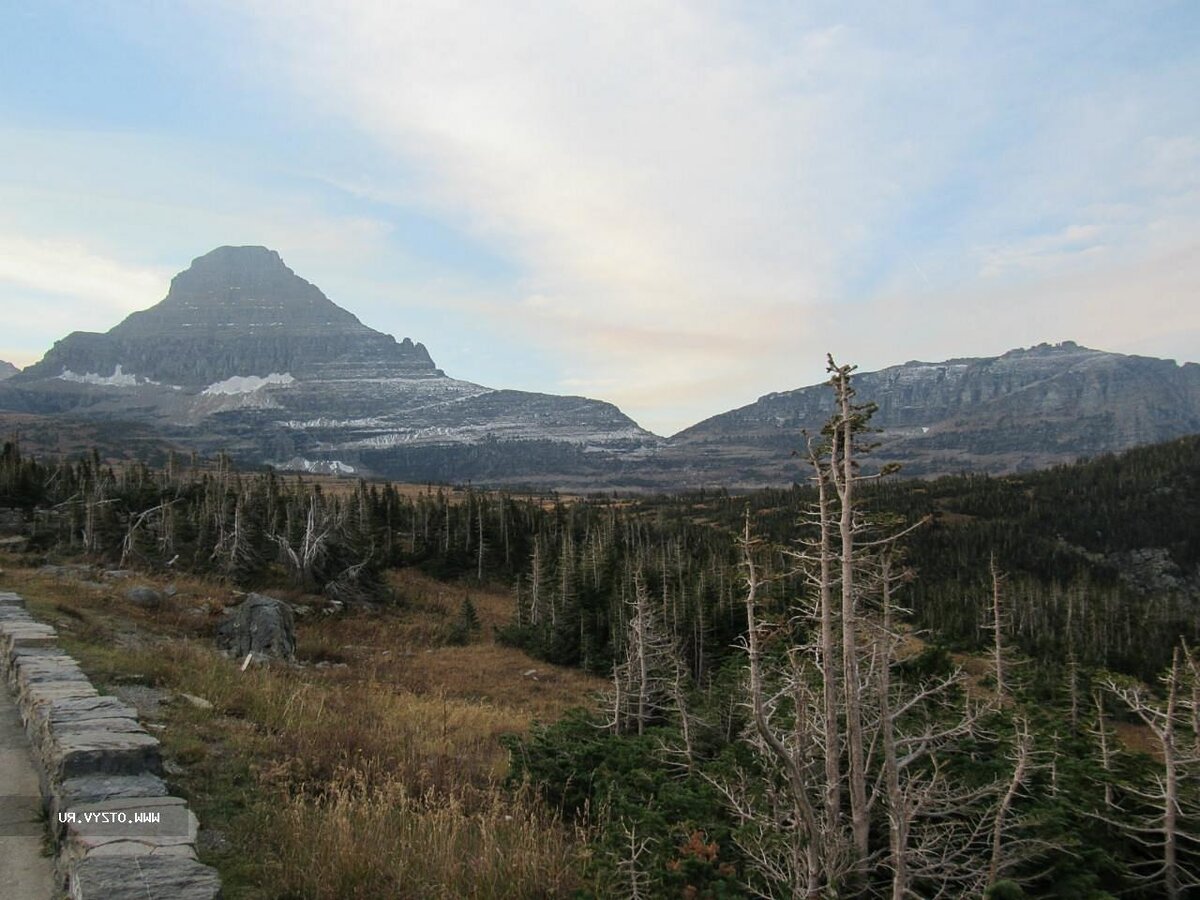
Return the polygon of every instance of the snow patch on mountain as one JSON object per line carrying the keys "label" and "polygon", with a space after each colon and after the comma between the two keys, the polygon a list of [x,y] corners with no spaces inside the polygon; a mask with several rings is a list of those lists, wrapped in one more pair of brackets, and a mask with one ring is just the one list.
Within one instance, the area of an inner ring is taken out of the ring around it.
{"label": "snow patch on mountain", "polygon": [[620,444],[628,442],[644,442],[647,434],[636,427],[619,427],[603,430],[590,426],[539,427],[538,424],[515,419],[452,425],[436,425],[391,431],[324,446],[352,450],[378,450],[410,446],[458,444],[477,444],[489,441],[517,441],[532,440],[581,445],[594,448],[606,444]]}
{"label": "snow patch on mountain", "polygon": [[297,380],[289,373],[271,373],[264,377],[256,376],[234,376],[219,382],[214,383],[205,388],[201,393],[206,396],[248,394],[269,386],[288,386]]}
{"label": "snow patch on mountain", "polygon": [[370,417],[350,419],[341,419],[329,417],[319,417],[305,420],[292,419],[279,421],[275,424],[291,430],[378,428],[386,425],[388,420],[378,417]]}
{"label": "snow patch on mountain", "polygon": [[279,470],[302,472],[317,474],[342,475],[351,475],[356,472],[356,468],[338,460],[311,460],[297,456],[286,462],[275,465]]}
{"label": "snow patch on mountain", "polygon": [[[79,374],[65,368],[57,378],[64,381],[114,387],[136,387],[139,383],[139,376],[131,373],[125,373],[121,364],[117,364],[112,375],[104,376],[94,373]],[[143,377],[140,383],[147,384],[159,384]]]}

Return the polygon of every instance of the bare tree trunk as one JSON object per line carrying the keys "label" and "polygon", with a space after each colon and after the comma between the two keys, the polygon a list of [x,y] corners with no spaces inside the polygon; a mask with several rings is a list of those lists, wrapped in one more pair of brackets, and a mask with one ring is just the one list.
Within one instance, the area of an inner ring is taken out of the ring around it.
{"label": "bare tree trunk", "polygon": [[993,822],[990,858],[987,883],[992,886],[999,877],[1002,859],[1003,839],[1008,813],[1022,785],[1027,772],[1032,745],[1032,741],[1026,723],[1018,723],[1016,755],[1013,774],[1005,793],[997,807]]}
{"label": "bare tree trunk", "polygon": [[1177,755],[1175,743],[1175,720],[1179,685],[1180,653],[1178,647],[1174,651],[1169,683],[1166,715],[1161,738],[1164,761],[1164,801],[1162,826],[1163,836],[1163,858],[1165,887],[1168,900],[1177,900],[1181,895],[1181,882],[1178,861],[1178,839],[1177,818],[1179,807],[1179,793]]}
{"label": "bare tree trunk", "polygon": [[[756,611],[757,593],[761,585],[754,560],[750,533],[749,516],[747,512],[743,535],[743,558],[747,574],[747,592],[745,602],[748,628],[747,641],[750,675],[750,697],[756,731],[787,774],[797,827],[792,841],[797,866],[803,866],[805,886],[802,894],[799,883],[793,885],[795,896],[814,898],[819,895],[821,873],[817,816],[807,795],[807,787],[801,765],[772,729],[767,719]],[[804,703],[797,697],[796,708],[796,728],[800,728],[804,720]]]}
{"label": "bare tree trunk", "polygon": [[831,835],[841,828],[841,737],[838,722],[839,691],[838,687],[839,665],[834,620],[832,526],[829,506],[828,477],[815,453],[810,446],[810,455],[818,490],[819,543],[819,585],[822,687],[825,728],[824,756],[826,785],[825,812],[826,827]]}
{"label": "bare tree trunk", "polygon": [[854,412],[851,405],[852,391],[849,383],[850,367],[836,367],[830,358],[839,411],[831,470],[840,501],[839,533],[841,548],[841,595],[843,688],[846,716],[846,733],[849,762],[849,794],[854,848],[860,863],[864,863],[869,851],[869,813],[867,798],[861,696],[858,665],[859,643],[856,605],[853,512],[856,475],[853,458]]}
{"label": "bare tree trunk", "polygon": [[1006,694],[1005,676],[1003,655],[1002,608],[1001,604],[1003,576],[996,565],[994,553],[990,558],[990,569],[993,593],[992,599],[994,675],[996,687],[997,700],[1003,704]]}
{"label": "bare tree trunk", "polygon": [[890,666],[893,655],[890,560],[885,558],[881,577],[882,589],[882,631],[880,641],[883,651],[876,664],[879,672],[879,694],[881,741],[884,755],[885,785],[888,802],[890,824],[889,837],[892,872],[892,900],[903,900],[908,894],[910,877],[908,862],[910,815],[907,799],[901,784],[894,719],[891,704]]}
{"label": "bare tree trunk", "polygon": [[634,649],[636,655],[634,659],[638,672],[638,689],[637,730],[639,735],[643,734],[647,718],[649,678],[649,663],[647,651],[647,633],[648,600],[644,586],[639,578],[635,586],[636,614],[638,625],[633,631],[636,642]]}
{"label": "bare tree trunk", "polygon": [[1097,710],[1097,723],[1096,734],[1098,739],[1101,756],[1101,764],[1106,776],[1104,786],[1104,800],[1106,809],[1111,809],[1113,805],[1113,792],[1111,780],[1112,768],[1112,756],[1107,732],[1103,702],[1103,695],[1097,691],[1094,696],[1094,700]]}

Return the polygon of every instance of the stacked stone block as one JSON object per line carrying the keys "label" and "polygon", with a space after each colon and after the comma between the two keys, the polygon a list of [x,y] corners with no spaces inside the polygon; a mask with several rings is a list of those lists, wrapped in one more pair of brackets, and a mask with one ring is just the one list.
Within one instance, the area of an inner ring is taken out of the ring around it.
{"label": "stacked stone block", "polygon": [[[57,872],[71,900],[216,900],[222,895],[217,871],[196,861],[197,821],[182,798],[171,797],[163,780],[159,742],[138,723],[136,710],[111,697],[100,696],[75,661],[57,646],[55,629],[32,619],[19,595],[0,592],[0,671],[13,691],[31,746],[52,831],[58,846]],[[134,821],[150,812],[158,815],[155,823]]]}

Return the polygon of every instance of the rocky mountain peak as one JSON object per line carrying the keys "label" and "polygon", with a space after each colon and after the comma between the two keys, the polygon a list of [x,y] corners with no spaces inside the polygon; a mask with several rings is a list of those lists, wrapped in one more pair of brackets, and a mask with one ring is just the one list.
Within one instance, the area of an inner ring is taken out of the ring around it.
{"label": "rocky mountain peak", "polygon": [[20,371],[16,366],[9,362],[0,360],[0,381],[4,380],[11,377]]}
{"label": "rocky mountain peak", "polygon": [[56,343],[43,360],[20,375],[20,381],[68,377],[102,385],[110,379],[200,388],[229,379],[287,374],[296,378],[328,376],[332,372],[359,377],[441,377],[425,347],[406,338],[402,342],[362,324],[356,316],[332,302],[321,290],[292,271],[276,251],[260,246],[223,246],[196,258],[188,268],[173,278],[167,296],[153,307],[132,314],[105,334],[77,332]]}
{"label": "rocky mountain peak", "polygon": [[337,306],[314,285],[294,273],[276,251],[260,246],[223,246],[193,260],[189,268],[173,277],[167,297],[156,306],[130,316],[117,329],[145,331],[167,331],[179,328],[226,329],[235,328],[267,328],[301,331],[312,328],[357,332],[370,331],[351,313]]}

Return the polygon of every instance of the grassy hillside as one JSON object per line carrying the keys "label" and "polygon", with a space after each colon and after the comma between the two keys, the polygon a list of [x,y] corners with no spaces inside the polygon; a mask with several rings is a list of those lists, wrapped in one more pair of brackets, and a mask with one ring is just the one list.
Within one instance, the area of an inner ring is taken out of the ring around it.
{"label": "grassy hillside", "polygon": [[[148,611],[123,600],[129,581],[50,575],[10,554],[0,586],[23,593],[35,615],[59,628],[63,643],[102,690],[130,699],[162,740],[172,787],[188,798],[201,821],[201,857],[221,871],[228,898],[564,897],[581,884],[581,835],[529,793],[502,787],[509,763],[501,736],[526,732],[533,721],[555,720],[568,707],[587,704],[601,683],[581,673],[541,663],[491,642],[491,628],[506,615],[510,602],[505,592],[455,586],[409,572],[394,579],[401,608],[331,617],[316,611],[298,623],[298,666],[276,665],[246,670],[213,650],[213,629],[222,608],[235,600],[227,586],[204,578],[175,578],[178,591],[160,610]],[[482,627],[462,646],[456,624],[468,595]],[[322,598],[291,593],[289,599],[320,609]],[[213,705],[198,709],[185,693]]]}

